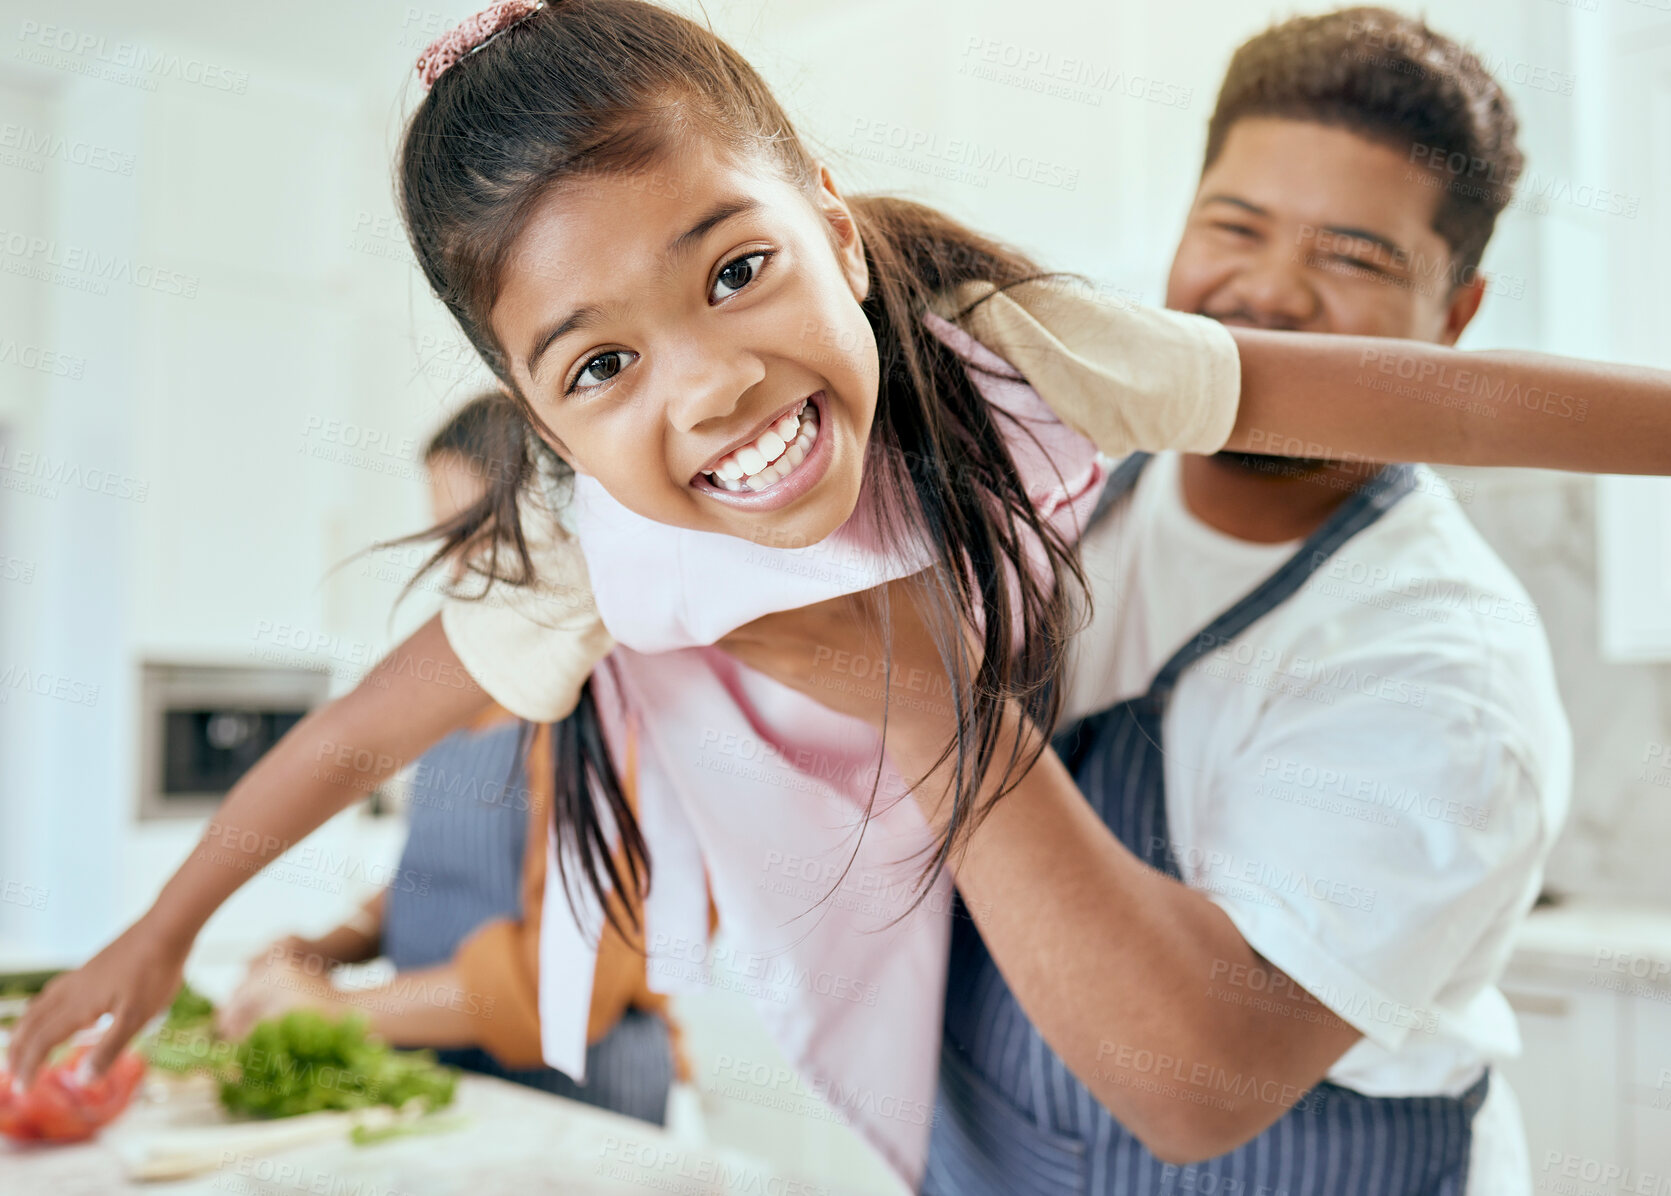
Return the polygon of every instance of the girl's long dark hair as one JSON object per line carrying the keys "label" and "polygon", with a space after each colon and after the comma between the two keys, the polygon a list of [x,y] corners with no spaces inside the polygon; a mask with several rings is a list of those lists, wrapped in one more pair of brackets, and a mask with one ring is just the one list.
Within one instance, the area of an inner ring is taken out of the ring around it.
{"label": "girl's long dark hair", "polygon": [[[1040,729],[1054,726],[1059,704],[1059,674],[1073,609],[1070,580],[1082,591],[1084,582],[1072,545],[1040,519],[1019,478],[996,413],[974,388],[963,361],[923,327],[920,316],[962,282],[988,281],[1002,288],[1042,276],[1028,258],[914,201],[873,195],[848,200],[863,242],[871,284],[863,307],[879,347],[880,385],[865,472],[885,545],[930,545],[936,558],[921,600],[948,673],[959,733],[941,758],[955,757],[955,792],[949,828],[924,868],[925,881],[936,874],[994,801],[1013,788],[1043,745],[998,757],[1006,708],[1015,703]],[[674,138],[701,134],[740,154],[763,155],[810,195],[817,189],[818,167],[762,79],[736,52],[703,26],[641,0],[562,0],[517,23],[445,71],[413,115],[401,144],[398,169],[399,198],[411,242],[429,283],[531,422],[534,417],[488,324],[508,255],[535,204],[552,185],[588,176],[617,176],[649,186],[678,186],[655,169]],[[555,830],[604,908],[606,889],[642,897],[650,883],[647,850],[619,781],[590,684],[556,736]],[[537,441],[529,435],[474,508],[424,535],[441,541],[428,566],[462,554],[479,570],[514,585],[532,581],[535,569],[517,514],[540,472]],[[971,665],[963,627],[981,629],[979,660]],[[1048,569],[1029,566],[1029,547],[1043,549]],[[989,773],[1000,781],[984,805],[978,798]],[[607,827],[619,830],[619,858],[612,852]]]}

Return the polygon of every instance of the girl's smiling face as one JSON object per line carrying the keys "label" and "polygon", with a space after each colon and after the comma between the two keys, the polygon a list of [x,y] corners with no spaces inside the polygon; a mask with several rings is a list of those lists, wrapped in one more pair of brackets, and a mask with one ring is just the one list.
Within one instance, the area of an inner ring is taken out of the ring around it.
{"label": "girl's smiling face", "polygon": [[657,522],[791,547],[821,540],[847,519],[856,506],[879,382],[875,338],[860,305],[869,287],[863,252],[851,215],[825,170],[811,198],[765,164],[727,156],[705,138],[687,137],[652,168],[631,174],[591,176],[556,186],[540,202],[507,256],[491,320],[516,382],[553,447],[580,473],[593,477],[622,505]]}

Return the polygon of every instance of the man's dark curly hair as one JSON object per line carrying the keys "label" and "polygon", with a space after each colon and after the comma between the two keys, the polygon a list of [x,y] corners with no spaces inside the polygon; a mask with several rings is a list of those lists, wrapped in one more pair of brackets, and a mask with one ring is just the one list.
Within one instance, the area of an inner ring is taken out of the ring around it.
{"label": "man's dark curly hair", "polygon": [[1422,21],[1379,7],[1352,7],[1323,15],[1289,19],[1244,42],[1233,56],[1211,117],[1203,170],[1213,165],[1236,121],[1260,116],[1307,121],[1340,127],[1408,154],[1413,169],[1423,170],[1441,193],[1432,227],[1450,246],[1454,279],[1464,278],[1477,268],[1498,216],[1510,202],[1524,160],[1517,144],[1518,122],[1509,99],[1474,52],[1428,28]]}

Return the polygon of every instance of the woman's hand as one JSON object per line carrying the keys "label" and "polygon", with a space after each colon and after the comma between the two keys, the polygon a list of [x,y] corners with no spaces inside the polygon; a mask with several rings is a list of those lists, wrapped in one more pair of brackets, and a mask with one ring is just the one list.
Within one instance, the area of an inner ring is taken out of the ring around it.
{"label": "woman's hand", "polygon": [[249,964],[249,971],[254,972],[261,966],[273,960],[288,957],[306,958],[316,957],[329,966],[342,962],[326,951],[318,941],[295,934],[287,934],[276,939],[258,955],[252,958]]}
{"label": "woman's hand", "polygon": [[[924,573],[874,589],[759,618],[721,639],[718,646],[752,668],[815,699],[827,708],[862,719],[880,729],[886,719],[890,746],[902,738],[942,747],[956,731],[953,683],[922,611]],[[965,678],[978,664],[977,643],[971,636]],[[891,629],[891,639],[884,641],[883,626]]]}
{"label": "woman's hand", "polygon": [[93,1076],[102,1076],[131,1038],[173,999],[181,984],[191,939],[170,934],[143,917],[79,969],[54,977],[31,1002],[14,1029],[9,1049],[10,1071],[27,1088],[44,1059],[54,1046],[109,1013],[113,1023],[86,1057]]}
{"label": "woman's hand", "polygon": [[242,1039],[257,1022],[298,1009],[310,1009],[329,1014],[340,1012],[344,1004],[319,956],[296,954],[276,950],[253,961],[245,978],[217,1013],[217,1028],[223,1038]]}
{"label": "woman's hand", "polygon": [[249,960],[248,973],[253,974],[272,962],[287,958],[299,961],[315,971],[328,971],[344,964],[363,962],[375,956],[375,950],[368,949],[364,935],[349,935],[340,927],[319,939],[293,934],[282,935]]}

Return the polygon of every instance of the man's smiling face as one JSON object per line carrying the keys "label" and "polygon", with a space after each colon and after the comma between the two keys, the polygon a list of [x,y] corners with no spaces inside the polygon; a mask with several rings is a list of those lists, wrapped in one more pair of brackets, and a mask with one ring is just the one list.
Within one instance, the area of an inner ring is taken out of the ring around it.
{"label": "man's smiling face", "polygon": [[1249,116],[1232,126],[1216,159],[1203,175],[1168,279],[1167,306],[1235,324],[1285,330],[1400,337],[1452,344],[1477,308],[1483,285],[1473,270],[1460,278],[1448,244],[1432,227],[1445,179],[1409,162],[1408,153],[1342,128],[1301,120]]}

